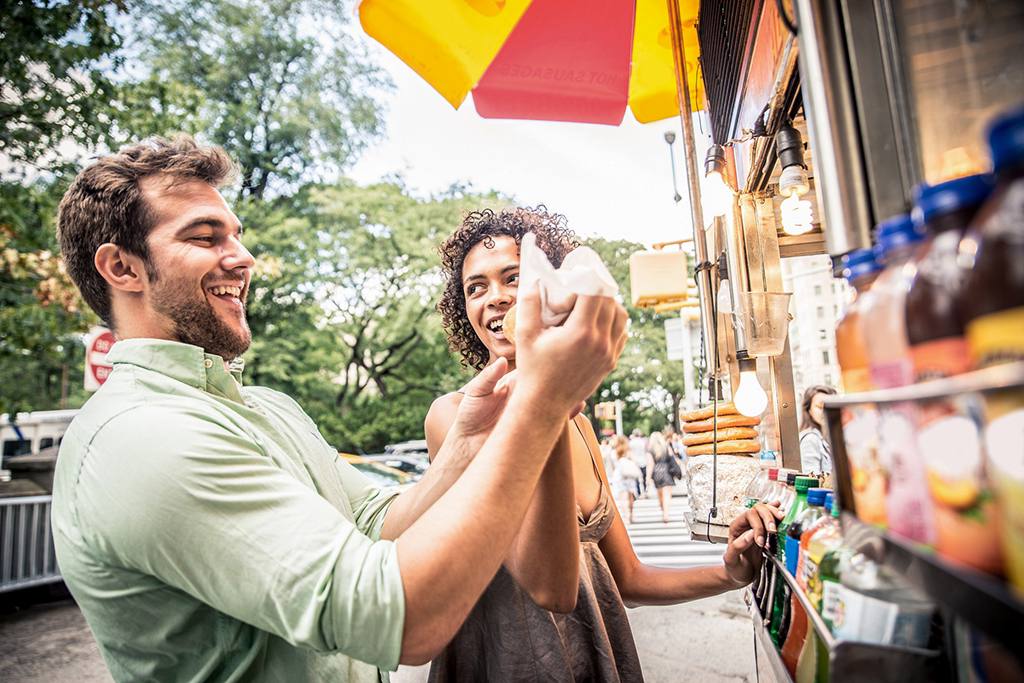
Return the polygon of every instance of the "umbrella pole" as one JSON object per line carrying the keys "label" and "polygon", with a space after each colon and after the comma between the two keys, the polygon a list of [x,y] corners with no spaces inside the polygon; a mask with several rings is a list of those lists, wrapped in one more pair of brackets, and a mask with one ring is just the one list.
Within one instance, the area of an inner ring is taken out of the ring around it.
{"label": "umbrella pole", "polygon": [[[701,201],[700,180],[697,163],[697,154],[692,122],[692,105],[686,67],[685,51],[679,0],[667,0],[672,48],[683,140],[683,148],[687,174],[687,185],[693,224],[693,238],[697,263],[696,278],[706,357],[710,360],[716,357],[712,346],[716,337],[714,330],[716,324],[712,312],[711,264],[708,259],[708,253]],[[717,382],[719,368],[716,363],[709,373],[711,378]]]}

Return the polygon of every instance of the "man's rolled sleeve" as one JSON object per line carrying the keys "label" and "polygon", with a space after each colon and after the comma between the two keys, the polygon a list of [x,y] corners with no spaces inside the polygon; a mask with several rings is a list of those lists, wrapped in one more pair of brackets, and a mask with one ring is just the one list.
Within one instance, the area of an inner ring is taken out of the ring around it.
{"label": "man's rolled sleeve", "polygon": [[[243,429],[229,426],[187,406],[147,405],[120,414],[100,429],[90,445],[81,472],[75,503],[78,516],[90,518],[83,528],[92,530],[85,540],[130,568],[150,574],[224,613],[301,646],[320,651],[338,651],[386,670],[397,669],[404,623],[404,595],[395,544],[373,539],[321,496],[275,462]],[[361,502],[367,527],[378,530],[388,500],[372,495]]]}

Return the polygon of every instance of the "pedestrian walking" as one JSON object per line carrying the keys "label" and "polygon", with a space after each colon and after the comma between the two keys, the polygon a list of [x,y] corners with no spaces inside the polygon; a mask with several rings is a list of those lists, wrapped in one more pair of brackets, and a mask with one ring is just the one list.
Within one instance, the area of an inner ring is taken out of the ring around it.
{"label": "pedestrian walking", "polygon": [[650,469],[650,457],[648,453],[647,440],[643,435],[642,431],[638,429],[634,429],[629,440],[629,445],[631,453],[631,458],[640,470],[641,476],[637,485],[637,498],[641,497],[647,492],[648,486],[648,480]]}
{"label": "pedestrian walking", "polygon": [[648,452],[653,462],[652,471],[652,482],[656,490],[662,513],[663,522],[667,523],[669,519],[669,510],[672,492],[677,479],[683,477],[675,454],[662,434],[654,431],[650,436],[648,442]]}

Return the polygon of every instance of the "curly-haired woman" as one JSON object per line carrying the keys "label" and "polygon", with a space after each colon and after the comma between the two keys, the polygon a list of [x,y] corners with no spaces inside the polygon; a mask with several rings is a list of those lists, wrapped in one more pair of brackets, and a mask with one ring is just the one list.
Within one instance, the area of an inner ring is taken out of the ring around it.
{"label": "curly-haired woman", "polygon": [[[724,565],[689,569],[659,569],[640,563],[612,502],[596,436],[589,422],[581,414],[569,421],[548,461],[521,530],[505,562],[445,652],[432,663],[431,681],[641,681],[642,672],[623,604],[668,604],[716,594],[748,583],[761,557],[757,545],[775,528],[772,508],[761,506],[733,522]],[[519,245],[526,232],[535,233],[537,243],[556,267],[578,243],[562,217],[539,209],[516,208],[497,212],[487,210],[471,213],[440,248],[446,284],[438,306],[452,349],[460,354],[465,365],[478,371],[501,358],[515,366],[515,348],[503,332],[501,320],[516,300],[519,269]],[[456,391],[433,402],[424,427],[431,458],[443,442],[463,395]]]}

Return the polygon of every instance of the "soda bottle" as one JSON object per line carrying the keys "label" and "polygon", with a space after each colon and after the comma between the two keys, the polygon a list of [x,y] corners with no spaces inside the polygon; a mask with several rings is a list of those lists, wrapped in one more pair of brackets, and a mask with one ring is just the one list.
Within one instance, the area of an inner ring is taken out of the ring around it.
{"label": "soda bottle", "polygon": [[[906,327],[916,382],[952,376],[970,370],[970,361],[962,324],[956,306],[965,274],[958,263],[958,245],[969,223],[992,190],[992,176],[983,173],[917,189],[914,219],[927,235],[920,252],[912,264],[912,275],[905,303]],[[936,549],[946,557],[991,573],[1001,573],[1002,562],[996,505],[986,476],[980,439],[974,419],[959,410],[952,399],[935,399],[918,404],[918,451],[924,461],[934,523]]]}
{"label": "soda bottle", "polygon": [[[785,566],[785,544],[788,528],[793,522],[807,507],[807,491],[818,483],[817,478],[794,475],[794,482],[795,498],[792,505],[788,509],[784,518],[777,528],[776,536],[778,545],[776,556]],[[777,583],[782,582],[783,590],[777,591],[774,600],[769,631],[773,641],[778,645],[785,641],[783,635],[787,629],[790,614],[788,601],[790,592],[780,577]]]}
{"label": "soda bottle", "polygon": [[822,581],[819,571],[820,565],[826,553],[838,547],[842,541],[842,532],[839,520],[839,506],[835,504],[831,493],[826,498],[826,508],[830,509],[829,514],[821,518],[804,533],[801,539],[802,550],[798,567],[798,583],[804,588],[810,602],[819,613],[821,612],[822,592]]}
{"label": "soda bottle", "polygon": [[[819,488],[810,488],[807,492],[807,508],[797,516],[787,528],[785,559],[788,572],[795,577],[799,557],[800,539],[803,529],[807,529],[822,515],[824,501],[829,489]],[[782,650],[782,659],[791,675],[795,677],[797,662],[801,651],[804,647],[808,629],[807,615],[795,593],[791,598],[790,612],[791,616],[790,625]]]}
{"label": "soda bottle", "polygon": [[[981,368],[1024,359],[1024,192],[1024,107],[997,118],[988,132],[988,141],[997,183],[993,194],[976,216],[959,246],[960,263],[969,269],[958,302],[957,310],[964,325],[972,367]],[[1001,521],[1002,542],[1008,578],[1015,587],[1024,591],[1024,390],[1011,389],[986,394],[983,440],[986,447],[990,476],[996,495]]]}
{"label": "soda bottle", "polygon": [[869,361],[862,328],[862,320],[864,305],[864,295],[875,281],[882,268],[881,264],[876,260],[874,251],[870,249],[860,249],[851,252],[844,257],[843,275],[854,291],[853,297],[837,325],[836,334],[837,359],[840,366],[843,388],[846,393],[854,393],[868,391],[872,388]]}

